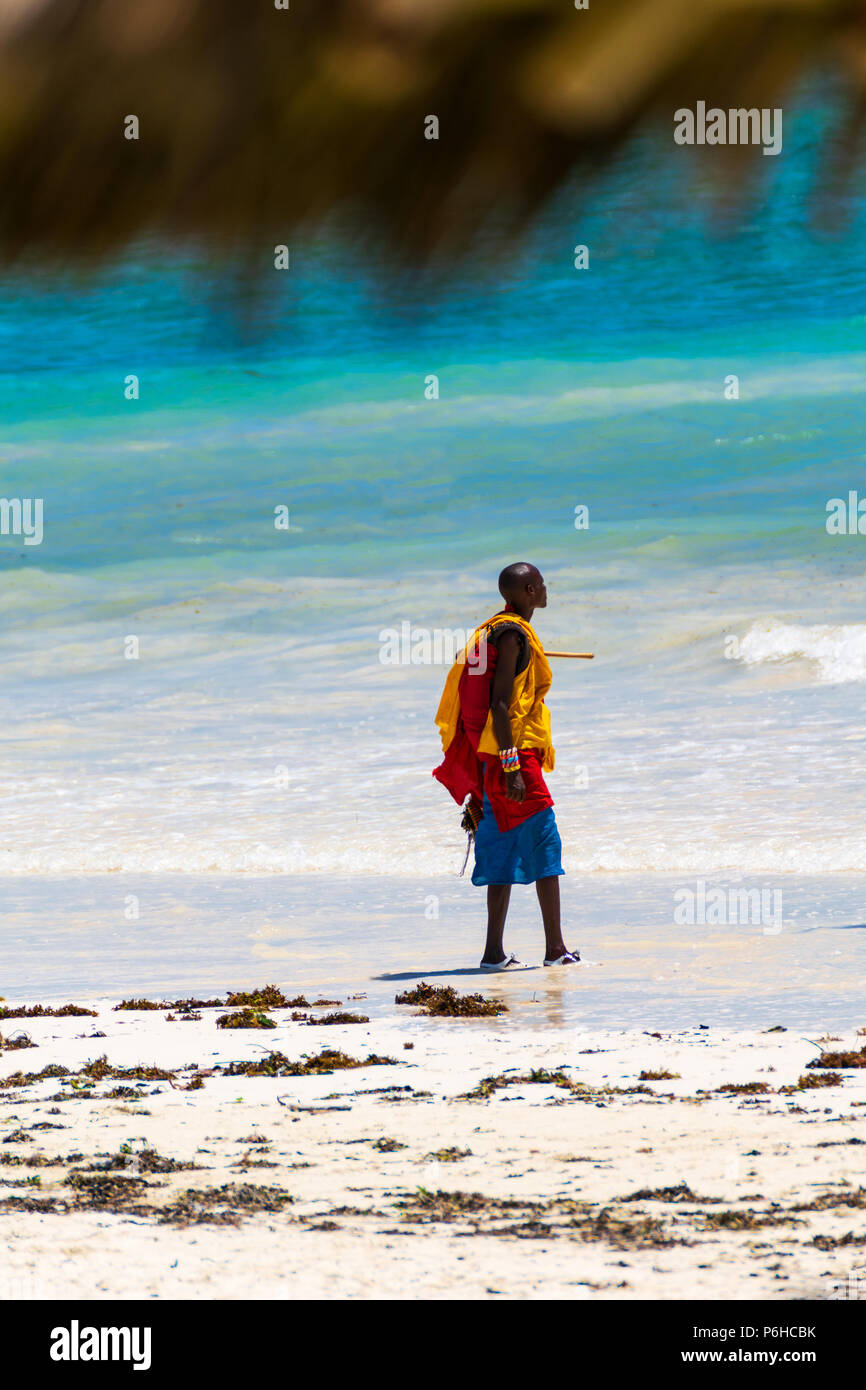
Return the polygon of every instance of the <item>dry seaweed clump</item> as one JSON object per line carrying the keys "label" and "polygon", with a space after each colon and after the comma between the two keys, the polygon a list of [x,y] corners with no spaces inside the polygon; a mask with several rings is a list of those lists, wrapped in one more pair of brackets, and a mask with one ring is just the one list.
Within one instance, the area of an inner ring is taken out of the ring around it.
{"label": "dry seaweed clump", "polygon": [[230,992],[226,1003],[228,1007],[236,1008],[267,1009],[292,1007],[292,1003],[276,985],[270,984],[248,992],[236,991]]}
{"label": "dry seaweed clump", "polygon": [[157,1080],[173,1080],[177,1072],[166,1070],[153,1065],[138,1065],[127,1068],[112,1066],[104,1053],[102,1056],[85,1065],[78,1074],[93,1081],[100,1081],[104,1079],[152,1081]]}
{"label": "dry seaweed clump", "polygon": [[553,1071],[538,1067],[527,1074],[507,1073],[483,1078],[473,1090],[456,1098],[463,1100],[487,1099],[497,1090],[510,1086],[522,1086],[530,1084],[550,1085],[564,1090],[577,1100],[598,1102],[614,1096],[631,1095],[645,1095],[659,1101],[659,1096],[645,1085],[636,1085],[624,1089],[610,1086],[596,1087],[571,1079],[561,1068]]}
{"label": "dry seaweed clump", "polygon": [[415,1004],[421,1006],[423,1012],[429,1016],[470,1017],[495,1016],[508,1011],[506,1004],[487,999],[481,994],[460,994],[452,987],[436,987],[423,981],[412,990],[397,995],[394,1002],[398,1004]]}
{"label": "dry seaweed clump", "polygon": [[38,1046],[32,1040],[27,1033],[22,1030],[5,1038],[1,1033],[0,1035],[0,1051],[10,1051],[31,1048]]}
{"label": "dry seaweed clump", "polygon": [[847,1068],[861,1068],[866,1067],[866,1046],[858,1050],[854,1051],[823,1052],[820,1057],[809,1061],[806,1065],[808,1069]]}
{"label": "dry seaweed clump", "polygon": [[178,1012],[183,1013],[190,1013],[203,1008],[220,1008],[225,1007],[225,1001],[217,999],[207,999],[190,998],[177,1000],[172,1003],[162,1006]]}
{"label": "dry seaweed clump", "polygon": [[528,1074],[504,1074],[483,1078],[473,1090],[458,1098],[461,1099],[486,1099],[496,1091],[505,1087],[514,1085],[537,1084],[552,1085],[570,1091],[575,1091],[579,1086],[560,1069],[553,1072],[543,1069],[534,1069]]}
{"label": "dry seaweed clump", "polygon": [[663,1068],[658,1070],[642,1070],[639,1076],[639,1081],[652,1081],[676,1079],[681,1079],[681,1074],[668,1071]]}
{"label": "dry seaweed clump", "polygon": [[73,1168],[66,1177],[66,1185],[74,1189],[74,1206],[79,1207],[115,1210],[126,1206],[131,1200],[139,1198],[144,1192],[155,1186],[142,1177],[122,1174],[90,1173]]}
{"label": "dry seaweed clump", "polygon": [[799,1091],[842,1085],[845,1079],[839,1072],[831,1071],[815,1075],[802,1075],[795,1085],[780,1088],[780,1094],[789,1095]]}
{"label": "dry seaweed clump", "polygon": [[815,1198],[811,1202],[796,1204],[791,1210],[801,1212],[828,1210],[845,1207],[859,1209],[866,1209],[866,1188],[859,1187],[840,1191],[825,1193]]}
{"label": "dry seaweed clump", "polygon": [[724,1093],[741,1095],[758,1094],[766,1094],[772,1089],[767,1083],[755,1081],[744,1083],[725,1083],[716,1088],[716,1093]]}
{"label": "dry seaweed clump", "polygon": [[170,1013],[177,1012],[188,1015],[193,1014],[195,1010],[203,1008],[222,1008],[226,1007],[226,1001],[219,999],[198,999],[194,998],[171,1001],[156,1002],[143,998],[129,998],[114,1006],[114,1011],[162,1011]]}
{"label": "dry seaweed clump", "polygon": [[[159,1222],[183,1225],[206,1222],[237,1225],[241,1217],[258,1212],[278,1213],[293,1200],[291,1194],[281,1189],[246,1185],[231,1185],[202,1189],[189,1189],[178,1193],[165,1205],[157,1206],[142,1200],[160,1186],[141,1177],[71,1170],[65,1183],[73,1190],[72,1210],[98,1210],[134,1215],[155,1217]],[[40,1209],[60,1212],[71,1209],[65,1204],[52,1204]]]}
{"label": "dry seaweed clump", "polygon": [[353,1058],[340,1051],[325,1048],[318,1055],[293,1062],[280,1052],[272,1052],[265,1057],[255,1061],[233,1062],[225,1069],[227,1075],[290,1077],[294,1076],[328,1074],[336,1070],[357,1068],[375,1065],[395,1065],[395,1059],[371,1054],[362,1060]]}
{"label": "dry seaweed clump", "polygon": [[767,1213],[755,1212],[752,1208],[742,1211],[729,1209],[718,1212],[697,1214],[702,1218],[705,1229],[714,1230],[754,1231],[769,1226],[801,1224],[797,1218],[787,1214]]}
{"label": "dry seaweed clump", "polygon": [[50,1064],[39,1072],[25,1073],[18,1071],[0,1080],[0,1088],[5,1089],[9,1088],[26,1086],[42,1080],[66,1077],[70,1075],[69,1070],[60,1064]]}
{"label": "dry seaweed clump", "polygon": [[197,1223],[238,1224],[240,1218],[257,1212],[278,1213],[294,1200],[291,1194],[281,1189],[250,1184],[238,1185],[227,1184],[220,1187],[188,1190],[179,1194],[171,1203],[156,1213],[160,1222],[183,1225]]}
{"label": "dry seaweed clump", "polygon": [[198,1169],[202,1166],[193,1161],[182,1162],[160,1154],[155,1149],[147,1147],[135,1151],[128,1144],[123,1144],[118,1152],[103,1159],[97,1159],[79,1169],[82,1173],[101,1172],[109,1172],[116,1169],[133,1169],[136,1174],[147,1173],[155,1173],[159,1174]]}
{"label": "dry seaweed clump", "polygon": [[98,1017],[97,1011],[71,1004],[65,1005],[59,1008],[48,1007],[38,1004],[27,1007],[10,1008],[0,1005],[0,1020],[23,1018],[50,1017]]}
{"label": "dry seaweed clump", "polygon": [[277,1023],[267,1015],[252,1008],[244,1008],[236,1012],[220,1015],[217,1019],[217,1027],[225,1029],[229,1028],[258,1029],[275,1028]]}
{"label": "dry seaweed clump", "polygon": [[370,1021],[368,1016],[347,1012],[338,1011],[319,1018],[309,1018],[307,1022],[308,1026],[316,1026],[342,1024],[364,1024]]}
{"label": "dry seaweed clump", "polygon": [[854,1246],[866,1244],[866,1235],[859,1235],[850,1231],[837,1238],[831,1236],[821,1235],[814,1236],[811,1243],[816,1247],[824,1251],[830,1251],[837,1248]]}
{"label": "dry seaweed clump", "polygon": [[404,1213],[404,1219],[410,1221],[450,1222],[464,1216],[473,1216],[480,1213],[495,1214],[519,1210],[535,1212],[542,1209],[542,1203],[492,1197],[476,1192],[429,1190],[420,1186],[414,1194],[396,1204]]}
{"label": "dry seaweed clump", "polygon": [[627,1203],[651,1201],[669,1203],[711,1203],[721,1201],[719,1198],[700,1196],[694,1193],[684,1181],[677,1185],[654,1189],[642,1189],[617,1200]]}
{"label": "dry seaweed clump", "polygon": [[[605,1209],[594,1213],[584,1204],[561,1198],[547,1202],[532,1200],[507,1199],[457,1191],[431,1191],[421,1188],[410,1197],[397,1203],[402,1210],[402,1219],[413,1224],[467,1222],[477,1234],[489,1234],[501,1237],[545,1239],[559,1237],[586,1242],[605,1240],[616,1248],[668,1247],[683,1242],[667,1234],[661,1221],[656,1217],[622,1218]],[[510,1224],[497,1225],[505,1216]]]}

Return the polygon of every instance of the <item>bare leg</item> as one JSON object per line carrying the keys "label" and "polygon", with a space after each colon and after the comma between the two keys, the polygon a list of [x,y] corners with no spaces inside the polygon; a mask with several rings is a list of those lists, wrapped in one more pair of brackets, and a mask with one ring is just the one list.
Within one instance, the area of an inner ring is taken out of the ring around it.
{"label": "bare leg", "polygon": [[504,959],[503,936],[505,922],[510,899],[511,884],[490,884],[487,889],[488,922],[487,927],[487,938],[482,963],[491,964],[498,964]]}
{"label": "bare leg", "polygon": [[566,953],[567,949],[563,940],[561,927],[559,877],[555,875],[536,880],[536,890],[541,911],[545,935],[545,959],[554,960]]}

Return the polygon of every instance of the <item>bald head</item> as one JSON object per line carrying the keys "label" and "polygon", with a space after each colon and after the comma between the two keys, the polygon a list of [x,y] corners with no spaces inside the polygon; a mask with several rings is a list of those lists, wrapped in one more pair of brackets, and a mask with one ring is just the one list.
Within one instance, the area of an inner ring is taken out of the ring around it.
{"label": "bald head", "polygon": [[542,576],[535,566],[527,562],[516,562],[503,569],[499,577],[499,590],[502,596],[517,612],[529,616],[523,612],[527,608],[530,614],[536,607],[545,607],[547,603],[546,587]]}

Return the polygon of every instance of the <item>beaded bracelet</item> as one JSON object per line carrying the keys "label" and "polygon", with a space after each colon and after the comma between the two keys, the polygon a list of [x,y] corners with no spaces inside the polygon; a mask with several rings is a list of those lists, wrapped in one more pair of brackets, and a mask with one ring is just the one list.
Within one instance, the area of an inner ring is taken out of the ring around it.
{"label": "beaded bracelet", "polygon": [[516,772],[520,770],[519,754],[516,747],[500,750],[499,755],[503,771],[506,773]]}

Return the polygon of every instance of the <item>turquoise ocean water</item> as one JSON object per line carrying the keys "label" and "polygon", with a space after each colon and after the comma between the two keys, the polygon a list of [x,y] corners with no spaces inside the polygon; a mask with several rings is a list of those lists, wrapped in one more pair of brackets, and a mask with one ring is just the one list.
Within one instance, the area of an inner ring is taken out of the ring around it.
{"label": "turquoise ocean water", "polygon": [[[469,628],[496,608],[495,574],[511,559],[532,559],[548,577],[551,605],[536,624],[548,646],[595,650],[594,663],[559,663],[550,701],[559,764],[551,779],[569,872],[587,886],[604,874],[663,875],[686,884],[703,875],[777,885],[792,875],[856,875],[866,871],[863,696],[866,679],[865,536],[828,536],[827,499],[866,489],[866,219],[855,181],[832,227],[808,203],[826,113],[817,98],[786,124],[785,149],[738,220],[720,218],[709,185],[686,183],[648,140],[631,147],[588,201],[567,190],[514,245],[491,232],[472,263],[437,280],[399,271],[343,231],[298,237],[287,274],[269,270],[269,247],[251,283],[199,250],[141,245],[90,279],[32,266],[0,284],[0,473],[3,496],[43,498],[43,543],[1,536],[0,872],[16,945],[7,962],[20,988],[39,957],[21,948],[24,881],[44,881],[81,927],[77,886],[108,873],[139,886],[154,875],[281,875],[327,895],[330,879],[445,882],[463,859],[455,808],[428,774],[439,756],[433,720],[445,666],[382,664],[382,631]],[[590,269],[573,269],[574,245],[590,247]],[[589,529],[574,528],[575,507],[589,508]],[[123,396],[128,375],[139,377],[139,400]],[[277,507],[289,508],[289,530],[274,529]],[[439,377],[439,399],[424,398],[429,375]],[[739,377],[739,399],[724,397],[730,375]]]}

